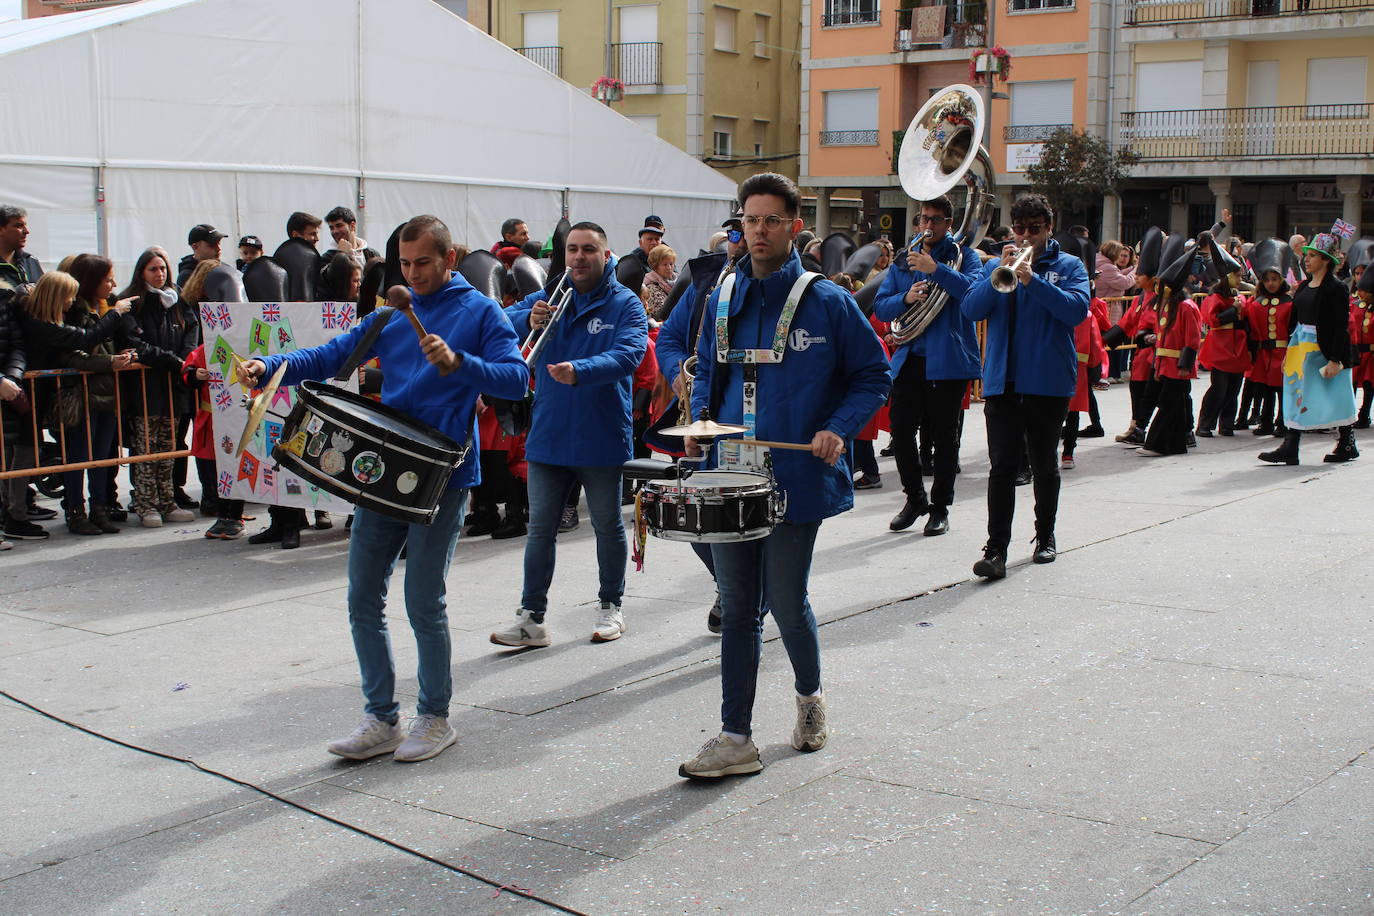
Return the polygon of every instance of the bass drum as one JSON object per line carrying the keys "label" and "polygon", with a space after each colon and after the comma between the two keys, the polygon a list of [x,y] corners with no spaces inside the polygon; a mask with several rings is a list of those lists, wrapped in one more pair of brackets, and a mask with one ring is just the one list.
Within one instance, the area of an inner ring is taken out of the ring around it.
{"label": "bass drum", "polygon": [[469,448],[460,446],[442,432],[375,401],[316,381],[307,381],[297,388],[298,401],[285,421],[272,458],[286,470],[355,505],[411,524],[431,524],[452,472],[466,458]]}
{"label": "bass drum", "polygon": [[693,474],[685,480],[646,480],[640,495],[640,510],[652,535],[667,540],[707,543],[729,543],[759,539],[769,535],[785,512],[785,500],[769,476],[741,471],[706,471]]}

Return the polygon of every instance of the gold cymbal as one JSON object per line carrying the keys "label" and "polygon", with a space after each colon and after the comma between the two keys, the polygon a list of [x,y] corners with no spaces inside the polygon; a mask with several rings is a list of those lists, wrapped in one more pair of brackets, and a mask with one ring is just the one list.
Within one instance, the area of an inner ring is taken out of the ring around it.
{"label": "gold cymbal", "polygon": [[287,363],[283,362],[276,371],[257,397],[253,398],[250,404],[247,422],[239,440],[235,453],[236,457],[241,455],[255,434],[264,417],[285,372]]}
{"label": "gold cymbal", "polygon": [[713,438],[744,433],[748,431],[747,427],[720,423],[707,419],[700,419],[688,425],[669,427],[660,430],[660,434],[674,436],[690,436],[694,438]]}

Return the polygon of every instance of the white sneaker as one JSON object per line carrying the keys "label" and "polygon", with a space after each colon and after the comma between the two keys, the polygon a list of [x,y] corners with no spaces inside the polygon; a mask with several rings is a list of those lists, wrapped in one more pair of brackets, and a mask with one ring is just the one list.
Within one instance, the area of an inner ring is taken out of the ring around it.
{"label": "white sneaker", "polygon": [[163,526],[163,519],[160,513],[154,510],[140,514],[141,526],[147,528],[159,528]]}
{"label": "white sneaker", "polygon": [[694,758],[680,765],[679,775],[687,778],[698,779],[716,779],[731,775],[751,775],[760,772],[763,768],[757,748],[750,738],[742,744],[737,744],[723,732],[705,743]]}
{"label": "white sneaker", "polygon": [[180,508],[176,508],[162,514],[163,521],[173,523],[185,523],[194,521],[196,517],[192,511]]}
{"label": "white sneaker", "polygon": [[490,636],[490,641],[497,645],[516,647],[548,647],[551,643],[547,627],[542,623],[535,623],[531,618],[531,611],[522,608],[520,614],[515,623],[506,628],[493,632]]}
{"label": "white sneaker", "polygon": [[828,728],[826,718],[826,703],[823,695],[814,697],[796,697],[797,713],[797,720],[792,736],[792,745],[795,750],[810,752],[817,751],[824,747],[828,738]]}
{"label": "white sneaker", "polygon": [[11,550],[14,546],[12,542],[7,541],[0,538],[0,551]]}
{"label": "white sneaker", "polygon": [[358,726],[349,737],[331,742],[326,749],[331,753],[351,760],[362,760],[394,751],[401,743],[404,737],[401,729],[397,725],[386,722],[371,714],[366,714]]}
{"label": "white sneaker", "polygon": [[420,715],[412,720],[409,727],[408,734],[395,750],[393,759],[403,762],[416,762],[432,758],[456,742],[456,734],[449,724],[446,717],[434,715]]}
{"label": "white sneaker", "polygon": [[621,607],[608,601],[601,602],[596,625],[591,638],[593,642],[607,642],[620,638],[626,630],[623,613]]}

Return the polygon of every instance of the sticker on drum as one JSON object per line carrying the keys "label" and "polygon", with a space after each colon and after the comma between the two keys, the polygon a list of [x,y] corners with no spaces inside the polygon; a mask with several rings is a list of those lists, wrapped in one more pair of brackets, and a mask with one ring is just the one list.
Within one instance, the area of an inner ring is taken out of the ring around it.
{"label": "sticker on drum", "polygon": [[354,446],[354,441],[352,436],[344,431],[340,430],[331,434],[330,441],[334,448],[342,452],[349,452]]}
{"label": "sticker on drum", "polygon": [[306,446],[307,438],[305,433],[302,429],[294,435],[289,442],[282,444],[285,450],[299,457],[302,455]]}
{"label": "sticker on drum", "polygon": [[324,451],[319,460],[320,469],[325,473],[334,476],[343,472],[346,466],[345,457],[341,451],[332,448]]}
{"label": "sticker on drum", "polygon": [[354,459],[352,463],[352,474],[362,484],[367,485],[375,482],[382,477],[385,471],[385,465],[378,453],[374,451],[362,451]]}
{"label": "sticker on drum", "polygon": [[308,413],[307,416],[308,418],[304,425],[307,432],[313,434],[318,432],[323,428],[324,422],[323,418],[316,414]]}
{"label": "sticker on drum", "polygon": [[322,432],[317,432],[311,436],[306,449],[306,453],[313,458],[319,458],[327,443],[328,436]]}
{"label": "sticker on drum", "polygon": [[419,479],[418,475],[412,471],[404,471],[397,477],[396,486],[397,491],[403,495],[408,495],[416,489]]}

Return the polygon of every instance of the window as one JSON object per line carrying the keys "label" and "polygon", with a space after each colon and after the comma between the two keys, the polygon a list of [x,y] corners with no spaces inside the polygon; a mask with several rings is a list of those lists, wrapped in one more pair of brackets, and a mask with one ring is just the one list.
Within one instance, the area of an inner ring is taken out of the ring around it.
{"label": "window", "polygon": [[879,0],[826,0],[822,16],[822,27],[843,25],[873,25],[880,22]]}
{"label": "window", "polygon": [[713,122],[713,155],[727,157],[732,156],[733,142],[733,136],[735,128],[735,119],[731,118],[714,117]]}
{"label": "window", "polygon": [[1336,118],[1367,117],[1368,113],[1361,109],[1367,100],[1366,87],[1367,59],[1363,57],[1315,58],[1308,60],[1305,115],[1309,118]]}
{"label": "window", "polygon": [[1011,88],[1010,120],[1003,134],[1008,141],[1037,142],[1043,141],[1056,129],[1073,126],[1073,80],[1051,80],[1012,83]]}
{"label": "window", "polygon": [[824,92],[824,127],[820,139],[821,145],[876,145],[878,132],[878,89],[850,89]]}
{"label": "window", "polygon": [[1075,6],[1075,0],[1008,0],[1008,12],[1015,12],[1051,11],[1072,10]]}
{"label": "window", "polygon": [[555,11],[525,12],[522,17],[522,35],[524,47],[529,48],[558,46],[559,12]]}
{"label": "window", "polygon": [[1136,112],[1123,123],[1124,139],[1129,140],[1133,137],[1190,136],[1198,133],[1203,65],[1201,59],[1143,63],[1137,64],[1135,86]]}
{"label": "window", "polygon": [[755,14],[754,21],[754,30],[753,53],[756,58],[770,58],[770,50],[768,38],[771,17],[763,14]]}
{"label": "window", "polygon": [[715,17],[714,26],[714,46],[715,50],[730,52],[736,51],[736,30],[738,10],[716,6],[714,12]]}
{"label": "window", "polygon": [[753,155],[756,157],[762,157],[766,148],[767,140],[767,133],[769,122],[762,120],[754,120],[753,125],[754,142],[753,145]]}

